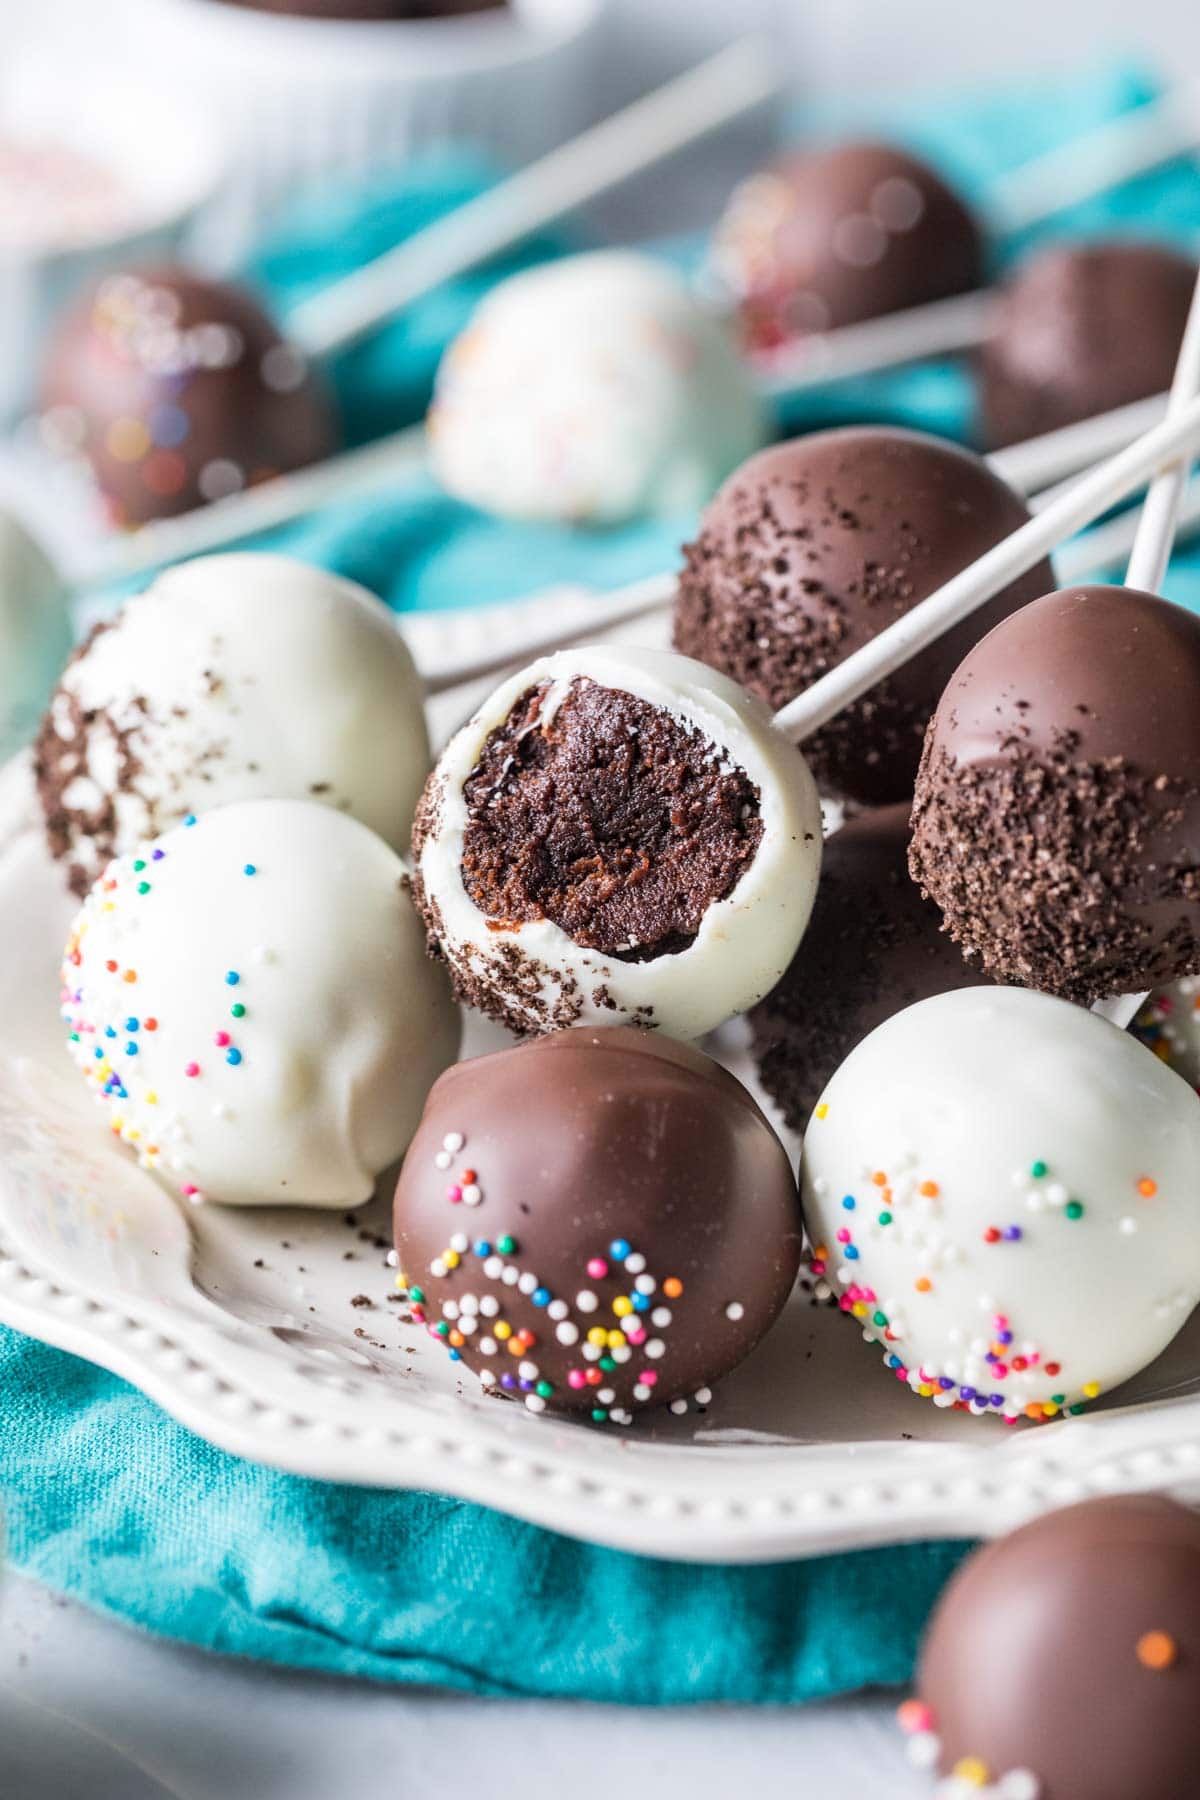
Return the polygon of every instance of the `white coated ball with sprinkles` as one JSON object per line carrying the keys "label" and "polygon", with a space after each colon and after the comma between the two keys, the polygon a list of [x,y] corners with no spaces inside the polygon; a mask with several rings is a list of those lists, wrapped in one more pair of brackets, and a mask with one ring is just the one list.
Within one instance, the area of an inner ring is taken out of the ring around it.
{"label": "white coated ball with sprinkles", "polygon": [[1168,1345],[1200,1297],[1200,1100],[1174,1073],[1127,1034],[1074,1004],[1022,989],[968,988],[919,1002],[879,1026],[847,1058],[824,1091],[807,1132],[802,1169],[803,1204],[815,1266],[900,1380],[937,1404],[1014,1421],[1070,1413],[1139,1372]]}
{"label": "white coated ball with sprinkles", "polygon": [[111,1128],[149,1168],[190,1201],[339,1207],[366,1201],[379,1175],[403,1153],[419,1119],[430,1086],[458,1053],[459,1021],[443,972],[427,956],[400,859],[362,824],[312,802],[263,800],[223,807],[114,862],[87,897],[64,954],[62,1008],[72,1056],[108,1112]]}
{"label": "white coated ball with sprinkles", "polygon": [[80,897],[111,858],[176,825],[188,813],[253,798],[310,798],[351,813],[397,849],[404,849],[430,759],[421,685],[410,654],[387,607],[355,583],[291,558],[259,552],[205,556],[169,569],[97,631],[68,666],[50,703],[35,748],[36,773],[51,849],[67,866]]}
{"label": "white coated ball with sprinkles", "polygon": [[1135,1036],[1194,1088],[1200,1089],[1200,976],[1190,976],[1152,993],[1139,1013],[1132,1030]]}
{"label": "white coated ball with sprinkles", "polygon": [[453,495],[501,516],[543,520],[617,522],[637,517],[688,514],[707,502],[727,475],[767,440],[765,409],[722,324],[699,305],[678,273],[646,256],[614,250],[578,256],[526,271],[504,282],[489,295],[443,359],[429,422],[433,459],[439,477]]}

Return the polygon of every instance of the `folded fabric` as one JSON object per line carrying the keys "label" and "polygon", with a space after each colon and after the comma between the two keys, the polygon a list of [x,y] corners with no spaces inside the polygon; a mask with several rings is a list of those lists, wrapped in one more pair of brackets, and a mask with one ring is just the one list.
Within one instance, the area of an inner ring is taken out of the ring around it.
{"label": "folded fabric", "polygon": [[[951,1544],[910,1545],[769,1567],[702,1567],[651,1561],[586,1546],[437,1495],[356,1490],[292,1478],[224,1455],[183,1429],[121,1380],[10,1331],[0,1329],[0,1491],[12,1561],[54,1587],[144,1628],[215,1649],[326,1670],[485,1692],[653,1703],[726,1700],[788,1703],[908,1678],[921,1622],[964,1547]],[[398,608],[476,606],[569,579],[606,587],[671,566],[692,518],[599,533],[504,525],[450,502],[423,478],[384,497],[333,507],[270,540],[367,583]],[[870,118],[871,129],[905,136],[978,197],[998,170],[1144,100],[1150,90],[1134,72],[1112,70]],[[430,160],[398,186],[366,195],[325,197],[260,256],[253,272],[279,310],[478,189],[480,168],[459,156]],[[454,284],[336,363],[334,374],[354,441],[421,416],[440,349],[461,325],[495,269]],[[865,417],[903,421],[968,436],[971,390],[962,369],[935,365],[815,394],[786,415],[790,427]],[[1075,211],[1068,227],[1092,231],[1135,217],[1142,228],[1190,242],[1200,176],[1178,166]],[[1200,561],[1178,560],[1171,592],[1200,605]],[[825,131],[865,123],[845,113],[802,122]],[[564,246],[562,236],[509,258],[505,268]]]}

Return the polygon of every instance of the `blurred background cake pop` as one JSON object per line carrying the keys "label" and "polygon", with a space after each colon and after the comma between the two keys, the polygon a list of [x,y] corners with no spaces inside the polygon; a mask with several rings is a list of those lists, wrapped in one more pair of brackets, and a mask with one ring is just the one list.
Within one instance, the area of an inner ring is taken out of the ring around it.
{"label": "blurred background cake pop", "polygon": [[783,1147],[748,1092],[726,1070],[694,1047],[629,1027],[575,1028],[455,1066],[435,1085],[396,1188],[395,1231],[401,1274],[418,1319],[489,1391],[510,1395],[534,1411],[566,1411],[622,1424],[650,1405],[680,1411],[743,1360],[782,1310],[798,1272],[801,1236],[795,1178]]}
{"label": "blurred background cake pop", "polygon": [[748,347],[767,351],[798,336],[823,332],[971,290],[984,281],[984,247],[980,228],[967,206],[932,168],[900,148],[877,142],[851,142],[825,150],[794,155],[749,178],[734,191],[714,234],[710,257],[713,271],[737,308]]}
{"label": "blurred background cake pop", "polygon": [[[765,450],[736,471],[703,514],[699,536],[687,548],[675,604],[674,646],[743,683],[777,709],[1029,519],[1026,503],[974,453],[926,434],[882,427],[854,427],[809,435]],[[1050,565],[1043,561],[834,720],[805,746],[815,774],[824,788],[872,806],[902,800],[911,793],[927,722],[952,671],[970,646],[1000,620],[1054,583]]]}
{"label": "blurred background cake pop", "polygon": [[1025,261],[999,290],[980,355],[980,401],[983,430],[989,444],[1003,445],[1033,437],[1163,391],[1170,387],[1196,281],[1196,263],[1172,247],[1140,241],[1104,241],[1043,248]]}
{"label": "blurred background cake pop", "polygon": [[87,899],[68,943],[63,966],[63,1009],[71,1055],[107,1112],[113,1132],[188,1200],[342,1207],[369,1199],[378,1175],[402,1154],[419,1119],[428,1089],[458,1050],[459,1020],[443,970],[424,955],[421,931],[399,857],[364,826],[331,808],[300,800],[256,800],[216,809],[115,860]]}
{"label": "blurred background cake pop", "polygon": [[794,1131],[803,1132],[823,1090],[849,1052],[880,1023],[918,1000],[977,983],[979,978],[943,930],[937,907],[923,896],[908,871],[909,807],[907,802],[862,813],[846,822],[825,841],[819,888],[805,935],[782,981],[750,1013],[756,1063],[762,1084]]}
{"label": "blurred background cake pop", "polygon": [[608,524],[641,515],[687,515],[706,501],[723,477],[768,437],[765,409],[721,322],[706,312],[671,268],[633,252],[607,251],[562,260],[512,277],[489,295],[443,359],[429,421],[434,467],[451,494],[503,516]]}
{"label": "blurred background cake pop", "polygon": [[405,847],[430,758],[421,687],[410,655],[387,609],[358,585],[286,557],[233,552],[176,566],[96,630],[63,673],[35,742],[35,772],[51,849],[81,895],[109,860],[193,814],[229,802],[262,797],[312,799],[351,813],[395,848]]}
{"label": "blurred background cake pop", "polygon": [[1132,1028],[1136,1036],[1192,1086],[1200,1091],[1200,976],[1188,976],[1166,987],[1155,989],[1139,1012]]}
{"label": "blurred background cake pop", "polygon": [[70,651],[73,632],[62,579],[41,547],[12,515],[0,507],[0,761],[10,755],[31,737]]}
{"label": "blurred background cake pop", "polygon": [[819,1269],[898,1379],[936,1404],[1001,1418],[1043,1420],[1077,1408],[1136,1374],[1166,1347],[1200,1299],[1200,1208],[1195,1181],[1200,1157],[1200,1099],[1182,1080],[1127,1033],[1081,1007],[1021,988],[944,992],[892,1016],[852,1051],[821,1095],[805,1138],[802,1183],[806,1228]]}
{"label": "blurred background cake pop", "polygon": [[58,325],[47,355],[41,398],[43,435],[52,448],[85,455],[115,525],[132,526],[181,513],[330,455],[339,435],[331,397],[296,345],[286,341],[247,290],[176,267],[165,265],[107,276]]}
{"label": "blurred background cake pop", "polygon": [[433,949],[449,965],[459,996],[519,1033],[540,1033],[571,1024],[637,1024],[693,1039],[756,1002],[780,979],[803,933],[817,885],[821,851],[820,805],[808,766],[752,696],[712,670],[663,651],[597,645],[544,657],[503,682],[445,749],[428,782],[413,837],[414,887]]}
{"label": "blurred background cake pop", "polygon": [[1200,647],[1200,619],[1182,608],[1128,587],[1083,587],[1047,595],[1007,619],[969,653],[951,680],[930,725],[915,798],[911,865],[914,876],[939,905],[948,931],[974,966],[993,976],[1083,1001],[1145,990],[1200,971]]}
{"label": "blurred background cake pop", "polygon": [[980,1795],[1008,1800],[1179,1800],[1193,1790],[1200,1749],[1200,1525],[1195,1512],[1160,1496],[1126,1494],[1091,1500],[1039,1518],[974,1554],[951,1581],[929,1624],[920,1656],[916,1697],[899,1708],[913,1761],[941,1774],[938,1796]]}

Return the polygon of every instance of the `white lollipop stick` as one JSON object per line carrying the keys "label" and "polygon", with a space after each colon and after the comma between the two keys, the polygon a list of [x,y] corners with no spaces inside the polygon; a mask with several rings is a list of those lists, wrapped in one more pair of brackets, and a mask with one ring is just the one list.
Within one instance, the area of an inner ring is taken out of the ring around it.
{"label": "white lollipop stick", "polygon": [[[1175,540],[1191,461],[1191,452],[1160,471],[1151,485],[1139,519],[1124,585],[1157,594],[1163,585]],[[1200,282],[1198,278],[1170,393],[1167,418],[1176,419],[1200,391]],[[1099,1000],[1092,1009],[1122,1029],[1130,1027],[1148,996],[1146,992]]]}
{"label": "white lollipop stick", "polygon": [[287,333],[311,356],[325,355],[347,345],[418,298],[740,116],[778,92],[782,75],[764,40],[747,37],[572,140],[351,275],[296,307],[287,320]]}
{"label": "white lollipop stick", "polygon": [[1063,539],[1093,522],[1099,515],[1125,497],[1174,456],[1200,439],[1200,399],[1195,400],[1081,479],[1038,514],[824,676],[775,715],[776,727],[800,744],[822,726],[1052,551]]}

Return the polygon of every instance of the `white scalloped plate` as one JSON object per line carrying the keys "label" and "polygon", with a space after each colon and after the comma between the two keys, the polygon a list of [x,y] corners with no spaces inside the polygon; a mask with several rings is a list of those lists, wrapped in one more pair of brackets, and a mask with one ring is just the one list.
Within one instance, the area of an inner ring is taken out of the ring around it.
{"label": "white scalloped plate", "polygon": [[[924,1537],[996,1535],[1038,1511],[1098,1492],[1140,1488],[1200,1501],[1200,1314],[1159,1362],[1106,1407],[1080,1418],[1018,1430],[937,1410],[885,1376],[877,1356],[837,1313],[798,1296],[758,1352],[720,1388],[706,1412],[642,1422],[627,1435],[532,1415],[480,1393],[403,1315],[385,1259],[386,1199],[354,1216],[294,1211],[184,1210],[114,1144],[66,1061],[57,1016],[57,965],[73,906],[43,847],[26,764],[0,771],[0,914],[6,922],[0,986],[0,1320],[123,1375],[190,1428],[229,1451],[315,1478],[436,1490],[486,1504],[553,1529],[629,1550],[702,1560],[759,1561]],[[753,1087],[753,1072],[736,1025],[712,1046]],[[433,710],[438,735],[467,709],[463,694],[445,695]],[[500,1035],[472,1021],[467,1054],[494,1046]]]}

